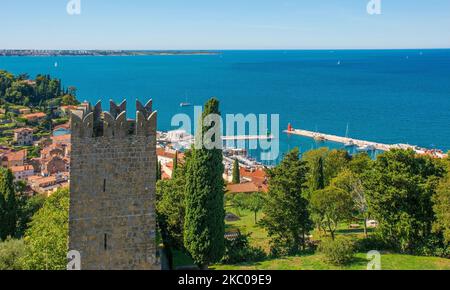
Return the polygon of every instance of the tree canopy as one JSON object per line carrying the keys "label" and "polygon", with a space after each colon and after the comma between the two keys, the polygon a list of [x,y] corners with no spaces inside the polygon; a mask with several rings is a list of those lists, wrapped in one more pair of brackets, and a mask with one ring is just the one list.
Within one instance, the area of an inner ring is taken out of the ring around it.
{"label": "tree canopy", "polygon": [[[186,197],[186,213],[184,229],[184,243],[186,248],[189,252],[196,263],[203,268],[206,268],[208,264],[219,261],[222,257],[225,249],[224,241],[225,223],[224,219],[225,215],[224,204],[224,181],[222,176],[224,171],[224,167],[222,163],[222,152],[221,148],[208,148],[210,144],[203,144],[202,141],[214,143],[217,141],[221,142],[221,136],[217,135],[221,130],[220,125],[215,122],[204,122],[213,115],[220,115],[218,100],[212,98],[205,105],[204,111],[201,118],[199,129],[196,134],[196,139],[197,145],[192,149],[191,156],[186,164],[187,168]],[[206,140],[205,138],[211,137],[211,140]]]}
{"label": "tree canopy", "polygon": [[271,247],[274,254],[286,255],[288,254],[297,253],[300,249],[305,248],[306,237],[312,228],[308,210],[308,203],[304,196],[307,171],[306,162],[299,159],[299,150],[296,148],[287,154],[279,165],[274,168],[267,171],[269,179],[269,191],[267,195],[266,204],[264,211],[265,216],[260,222],[263,227],[267,230],[270,240]]}
{"label": "tree canopy", "polygon": [[379,223],[377,233],[384,242],[403,252],[412,252],[419,247],[427,243],[435,217],[433,210],[432,198],[435,193],[444,169],[440,163],[427,156],[419,156],[411,150],[392,150],[379,155],[372,169],[368,171],[364,178],[364,185],[367,189],[367,199],[371,214]]}
{"label": "tree canopy", "polygon": [[46,199],[44,205],[33,217],[29,228],[26,232],[24,239],[25,243],[25,254],[23,260],[24,268],[32,270],[62,270],[66,268],[67,261],[66,257],[68,250],[68,223],[69,201],[69,191],[66,189],[59,190]]}

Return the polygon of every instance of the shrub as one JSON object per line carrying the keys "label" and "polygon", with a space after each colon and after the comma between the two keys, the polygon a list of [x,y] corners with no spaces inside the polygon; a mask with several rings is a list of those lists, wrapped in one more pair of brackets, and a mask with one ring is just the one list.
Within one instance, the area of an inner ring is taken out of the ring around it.
{"label": "shrub", "polygon": [[352,240],[347,238],[339,237],[334,240],[330,239],[326,239],[321,242],[318,248],[319,252],[323,255],[326,262],[336,265],[343,265],[351,261],[353,257],[355,249],[355,246]]}
{"label": "shrub", "polygon": [[24,244],[22,240],[14,240],[9,238],[5,241],[0,243],[0,270],[21,270],[22,268],[21,263],[21,259],[24,253]]}
{"label": "shrub", "polygon": [[234,264],[246,262],[254,262],[263,260],[266,256],[265,252],[261,248],[250,247],[248,239],[250,235],[239,234],[234,240],[225,240],[225,253],[223,257],[221,262],[225,264]]}
{"label": "shrub", "polygon": [[358,240],[355,245],[356,248],[358,252],[366,252],[374,250],[380,251],[385,250],[393,250],[391,246],[390,248],[379,236],[375,235],[374,235],[367,238]]}

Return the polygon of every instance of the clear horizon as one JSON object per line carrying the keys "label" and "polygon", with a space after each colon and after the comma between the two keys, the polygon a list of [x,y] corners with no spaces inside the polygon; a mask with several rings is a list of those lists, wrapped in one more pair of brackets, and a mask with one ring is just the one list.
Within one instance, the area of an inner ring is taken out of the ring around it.
{"label": "clear horizon", "polygon": [[81,10],[79,15],[69,15],[67,8],[68,0],[2,0],[0,7],[0,17],[7,25],[0,32],[0,48],[6,49],[67,50],[327,50],[364,49],[450,49],[450,0],[401,0],[393,1],[381,0],[381,15],[370,15],[367,11],[368,0],[303,0],[249,0],[245,1],[235,0],[219,1],[197,0],[189,2],[182,0],[157,0],[149,1],[143,0],[125,1],[111,0],[81,1]]}

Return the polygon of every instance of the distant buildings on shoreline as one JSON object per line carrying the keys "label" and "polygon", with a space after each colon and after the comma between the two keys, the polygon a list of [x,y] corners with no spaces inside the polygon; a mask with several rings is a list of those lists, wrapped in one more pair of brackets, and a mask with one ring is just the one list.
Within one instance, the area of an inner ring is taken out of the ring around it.
{"label": "distant buildings on shoreline", "polygon": [[129,50],[0,50],[0,56],[44,56],[48,57],[65,56],[135,56],[158,55],[214,55],[219,53],[210,51],[175,51],[170,50],[164,51],[153,51],[137,50],[133,51]]}

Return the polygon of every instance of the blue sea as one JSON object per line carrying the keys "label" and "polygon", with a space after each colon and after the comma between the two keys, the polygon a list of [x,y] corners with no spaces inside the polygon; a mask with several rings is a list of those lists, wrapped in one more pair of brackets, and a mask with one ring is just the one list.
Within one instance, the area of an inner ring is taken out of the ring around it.
{"label": "blue sea", "polygon": [[[423,147],[450,150],[450,50],[322,50],[317,51],[224,51],[214,55],[183,55],[108,57],[0,57],[0,68],[15,73],[27,73],[33,77],[37,74],[49,74],[62,80],[65,86],[77,86],[80,101],[88,100],[94,103],[98,100],[104,100],[104,110],[109,108],[108,100],[112,99],[118,102],[126,98],[129,102],[129,116],[133,116],[135,98],[144,101],[152,97],[159,114],[159,130],[177,129],[170,125],[171,117],[179,112],[193,115],[193,107],[180,108],[180,103],[187,101],[195,105],[200,105],[213,95],[221,101],[222,114],[280,114],[280,132],[290,123],[297,128],[345,136],[348,124],[350,137],[389,144],[406,143]],[[303,152],[321,146],[333,148],[343,148],[342,144],[328,142],[318,143],[311,139],[280,133],[281,151],[284,152],[298,146]]]}

